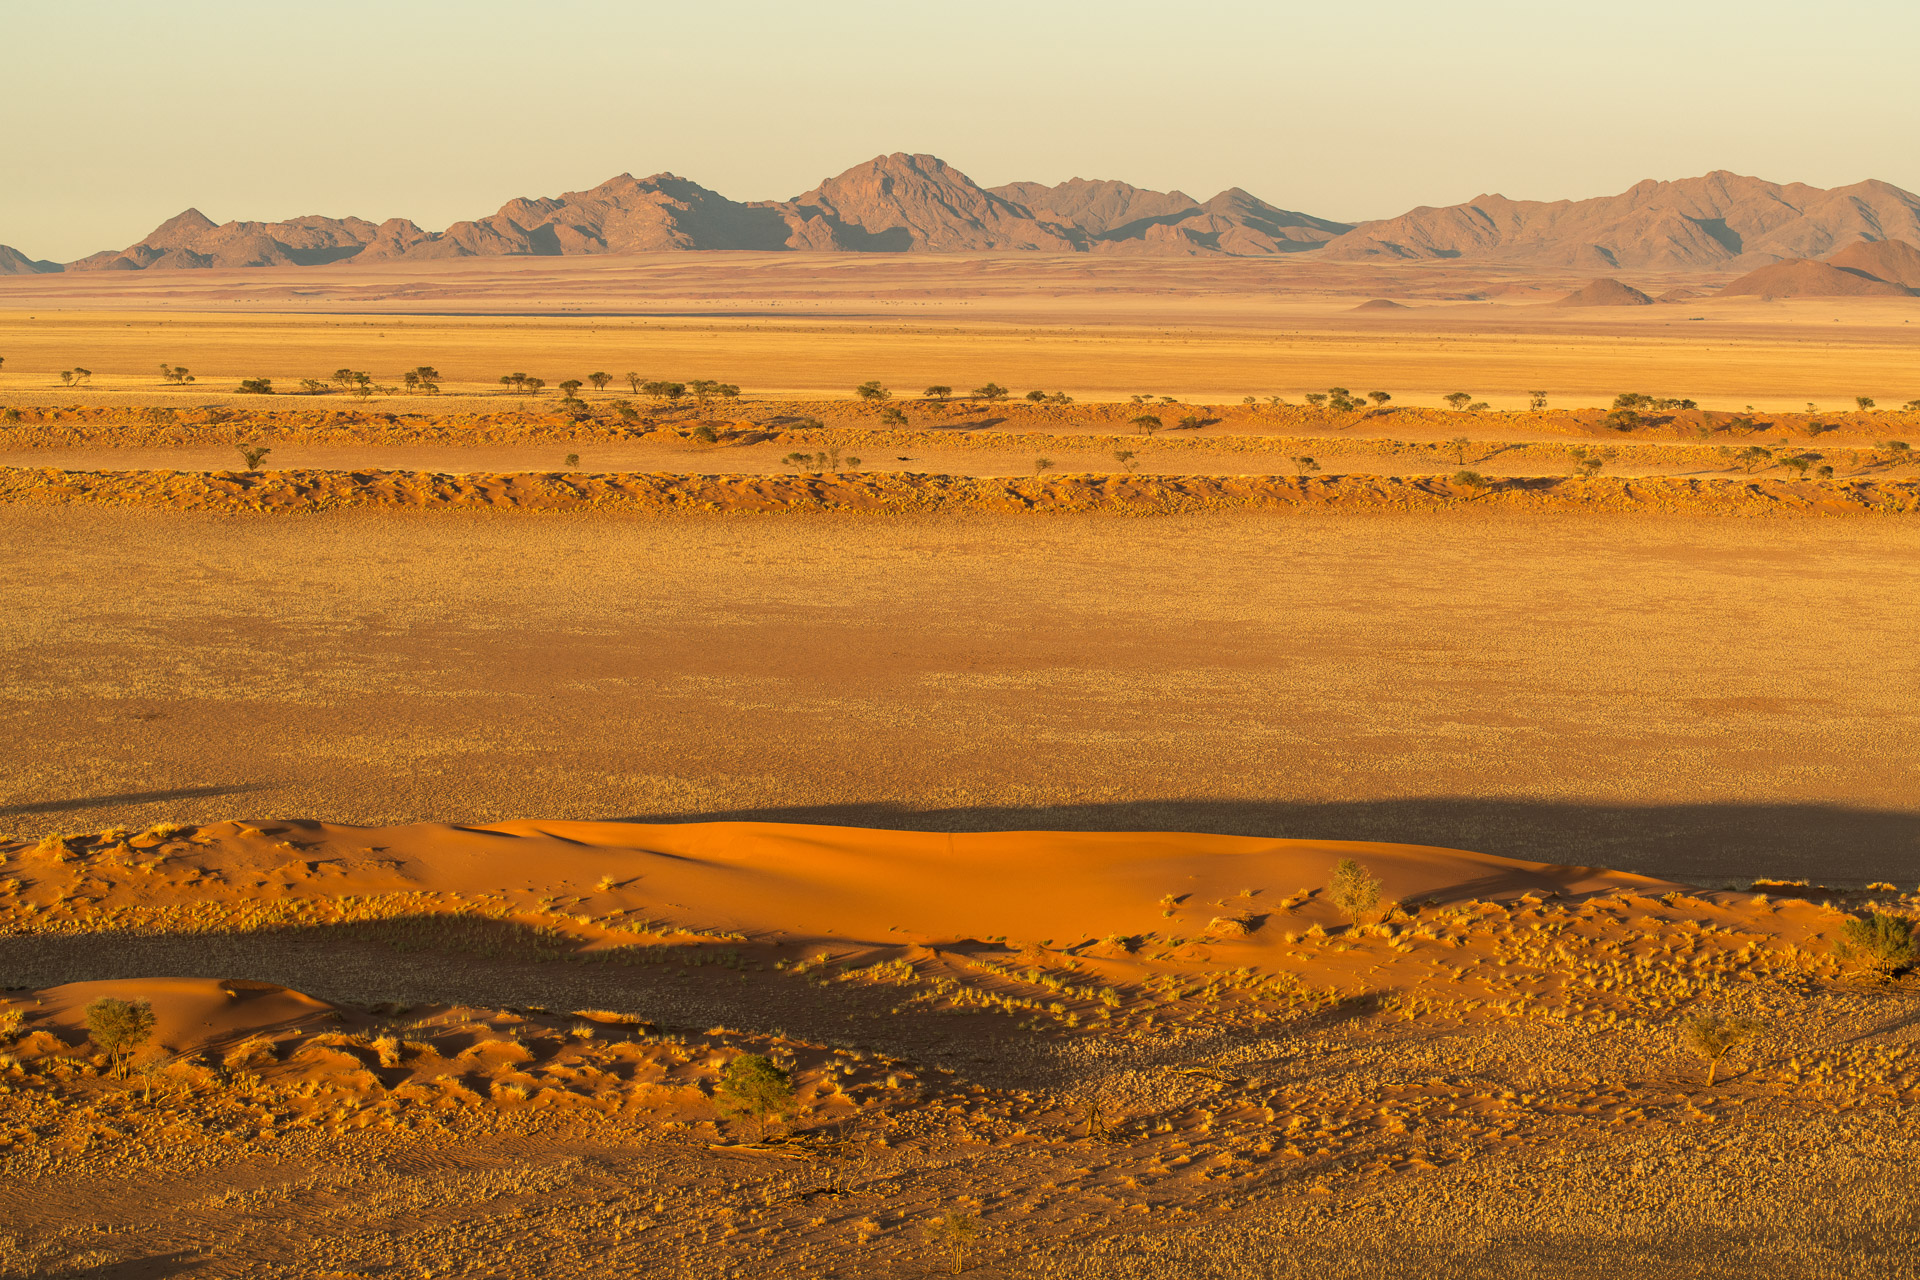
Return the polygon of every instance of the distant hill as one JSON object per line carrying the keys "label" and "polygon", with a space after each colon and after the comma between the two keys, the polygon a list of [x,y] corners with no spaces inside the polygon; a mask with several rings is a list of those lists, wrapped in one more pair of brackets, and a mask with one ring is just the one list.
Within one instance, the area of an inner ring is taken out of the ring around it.
{"label": "distant hill", "polygon": [[1739,278],[1720,291],[1722,296],[1756,296],[1764,298],[1809,297],[1920,296],[1920,250],[1901,240],[1874,243],[1856,243],[1824,260],[1796,259],[1770,264]]}
{"label": "distant hill", "polygon": [[33,260],[9,246],[0,245],[0,275],[38,274],[48,272],[56,272],[62,269],[58,264]]}
{"label": "distant hill", "polygon": [[1645,293],[1612,278],[1598,278],[1576,291],[1547,305],[1558,307],[1652,306],[1654,300]]}
{"label": "distant hill", "polygon": [[1858,242],[1825,259],[1832,266],[1912,289],[1920,289],[1920,250],[1904,240],[1895,239],[1878,242]]}
{"label": "distant hill", "polygon": [[[990,189],[931,155],[894,153],[857,166],[788,201],[738,202],[670,172],[639,179],[625,173],[588,190],[510,201],[491,215],[430,233],[410,221],[310,216],[279,222],[215,222],[190,208],[126,249],[103,251],[68,265],[71,270],[193,269],[449,258],[721,250],[848,252],[1028,252],[1264,256],[1312,252],[1337,260],[1474,258],[1542,266],[1585,266],[1601,274],[1631,268],[1749,267],[1817,256],[1861,242],[1920,241],[1920,198],[1880,181],[1827,190],[1718,172],[1677,182],[1644,182],[1616,197],[1544,203],[1487,196],[1449,208],[1421,207],[1397,218],[1352,225],[1282,208],[1233,187],[1202,202],[1187,194],[1077,178],[1053,186],[1021,181]],[[49,269],[11,250],[0,253],[0,274]]]}
{"label": "distant hill", "polygon": [[1827,190],[1796,184],[1784,186],[1721,171],[1699,178],[1670,182],[1643,181],[1619,196],[1556,202],[1515,201],[1493,194],[1447,208],[1421,207],[1397,218],[1361,224],[1326,245],[1325,256],[1345,260],[1473,257],[1535,265],[1615,269],[1755,265],[1777,259],[1815,257],[1857,240],[1920,239],[1920,197],[1878,180]]}

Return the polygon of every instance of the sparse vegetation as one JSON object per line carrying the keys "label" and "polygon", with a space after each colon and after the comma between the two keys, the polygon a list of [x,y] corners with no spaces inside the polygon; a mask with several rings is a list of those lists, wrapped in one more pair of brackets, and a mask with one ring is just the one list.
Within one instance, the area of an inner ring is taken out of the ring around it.
{"label": "sparse vegetation", "polygon": [[944,402],[952,396],[952,387],[944,385],[933,385],[926,388],[924,398],[940,401]]}
{"label": "sparse vegetation", "polygon": [[1379,903],[1383,886],[1381,882],[1370,874],[1365,867],[1352,858],[1342,858],[1335,866],[1328,888],[1328,899],[1356,926],[1361,923],[1365,915],[1373,911]]}
{"label": "sparse vegetation", "polygon": [[764,1055],[743,1052],[730,1062],[714,1092],[717,1109],[726,1117],[751,1117],[755,1122],[757,1135],[763,1138],[772,1119],[784,1116],[794,1108],[795,1096],[790,1074]]}
{"label": "sparse vegetation", "polygon": [[1463,410],[1473,399],[1472,394],[1462,391],[1447,394],[1443,399],[1446,404],[1455,411]]}
{"label": "sparse vegetation", "polygon": [[1004,401],[1010,394],[1008,389],[994,382],[989,382],[974,390],[972,394],[977,398],[991,402]]}
{"label": "sparse vegetation", "polygon": [[242,443],[236,447],[243,460],[245,470],[251,472],[259,470],[262,463],[272,452],[271,448],[255,444]]}
{"label": "sparse vegetation", "polygon": [[1687,1018],[1682,1022],[1681,1037],[1683,1045],[1706,1063],[1705,1087],[1711,1088],[1722,1060],[1734,1049],[1756,1038],[1764,1028],[1758,1021],[1741,1016],[1700,1013]]}
{"label": "sparse vegetation", "polygon": [[171,384],[181,386],[189,385],[197,381],[186,366],[174,366],[162,362],[160,368],[164,381]]}
{"label": "sparse vegetation", "polygon": [[274,391],[272,380],[265,378],[244,379],[237,387],[237,393],[244,394],[273,395]]}
{"label": "sparse vegetation", "polygon": [[434,395],[439,394],[441,377],[436,368],[423,365],[403,373],[403,386],[411,393]]}
{"label": "sparse vegetation", "polygon": [[1158,415],[1142,414],[1133,418],[1130,425],[1134,426],[1141,434],[1150,436],[1164,427],[1162,420]]}
{"label": "sparse vegetation", "polygon": [[855,387],[855,394],[863,403],[876,404],[889,400],[892,392],[877,380],[870,380]]}
{"label": "sparse vegetation", "polygon": [[122,1073],[128,1059],[151,1038],[155,1028],[155,1014],[149,1002],[104,997],[87,1004],[84,1016],[89,1037],[97,1049],[115,1061],[117,1067]]}
{"label": "sparse vegetation", "polygon": [[1841,959],[1881,976],[1891,976],[1914,965],[1920,958],[1920,938],[1916,937],[1915,921],[1911,918],[1874,910],[1860,916],[1850,916],[1843,923],[1836,950]]}

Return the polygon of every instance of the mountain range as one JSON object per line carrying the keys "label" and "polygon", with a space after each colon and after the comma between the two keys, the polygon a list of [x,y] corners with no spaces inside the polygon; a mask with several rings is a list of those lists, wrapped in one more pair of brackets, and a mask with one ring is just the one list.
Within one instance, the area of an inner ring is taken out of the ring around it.
{"label": "mountain range", "polygon": [[512,201],[490,216],[431,233],[410,221],[310,216],[279,222],[215,222],[190,208],[126,249],[102,251],[61,267],[0,246],[0,274],[328,264],[496,256],[548,256],[714,250],[845,252],[1025,252],[1254,256],[1303,253],[1340,261],[1466,259],[1550,267],[1748,269],[1821,255],[1858,243],[1920,240],[1920,197],[1878,180],[1832,189],[1772,183],[1723,171],[1674,182],[1643,181],[1621,195],[1576,201],[1514,201],[1498,195],[1354,225],[1283,209],[1235,187],[1202,202],[1180,191],[1153,191],[1114,181],[1018,182],[987,189],[934,156],[898,153],[875,158],[786,201],[738,202],[674,174],[616,177],[586,191]]}

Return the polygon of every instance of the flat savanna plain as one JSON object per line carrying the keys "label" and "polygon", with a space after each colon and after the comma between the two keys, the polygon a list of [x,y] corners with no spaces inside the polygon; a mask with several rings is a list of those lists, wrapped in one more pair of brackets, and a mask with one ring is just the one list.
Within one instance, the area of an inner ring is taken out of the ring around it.
{"label": "flat savanna plain", "polygon": [[[664,514],[376,507],[281,513],[35,501],[0,502],[0,728],[17,747],[0,766],[0,907],[0,1269],[22,1276],[914,1276],[949,1270],[1061,1280],[1403,1275],[1588,1277],[1913,1275],[1920,1223],[1887,1174],[1914,1159],[1920,993],[1836,957],[1843,912],[1920,910],[1912,620],[1920,603],[1920,529],[1911,513],[1740,518],[1502,508],[1466,489],[1425,512],[1342,509],[1160,515]],[[286,403],[151,386],[146,363],[283,378],[439,363],[451,395],[389,404],[401,430],[498,406],[497,372],[725,377],[755,393],[844,391],[865,378],[1220,399],[1342,384],[1417,405],[1447,389],[1748,400],[1911,396],[1905,316],[1717,315],[1671,341],[1645,317],[1515,333],[1462,274],[1395,277],[1411,301],[1484,312],[1451,338],[1339,317],[1327,299],[1296,363],[1254,275],[1142,265],[1103,279],[985,261],[872,265],[745,263],[732,288],[706,264],[491,265],[444,297],[419,279],[318,272],[113,282],[141,315],[45,309],[0,318],[5,402],[83,411],[7,429],[20,466],[208,465],[243,432],[287,456],[324,442],[250,418]],[[1608,447],[1610,474],[1701,475],[1755,427],[1660,428],[1643,440],[1515,415],[1449,457],[1453,414],[1332,429],[1377,470],[1562,466],[1555,449]],[[745,454],[669,410],[644,438],[576,447],[535,417],[471,450],[445,438],[386,445],[453,472],[598,446],[655,466]],[[1215,832],[1266,842],[1006,837],[968,843],[753,825],[670,831],[562,821],[825,823],[913,832]],[[770,1129],[716,1110],[718,1078],[743,1051],[787,1066],[798,1097]],[[158,1041],[124,1073],[89,1041],[78,1010],[101,993],[153,1000]],[[1874,442],[1893,415],[1847,415],[1817,439],[1801,415],[1785,435],[1874,484],[1909,465]],[[1297,447],[1251,418],[1210,426],[1219,458],[1142,469],[1271,471]],[[1706,1080],[1679,1031],[1697,1011],[1755,1017],[1764,1028]],[[401,316],[429,308],[607,307],[640,293],[703,313],[674,317]],[[1327,901],[1328,869],[1342,853],[1382,872],[1387,900],[1358,928]],[[956,472],[994,473],[1032,449],[1029,437],[945,445]],[[878,286],[925,288],[926,325],[877,323]],[[825,449],[869,428],[844,405],[815,434],[751,449]],[[346,284],[380,317],[206,314],[341,305]],[[63,309],[106,285],[81,278],[10,294]],[[730,315],[750,292],[844,318]],[[131,449],[114,444],[93,408],[142,424]],[[93,367],[96,388],[47,390],[52,369]],[[239,414],[168,444],[166,407],[196,422]],[[1159,331],[1121,325],[1166,287]],[[366,465],[359,423],[329,465]]]}
{"label": "flat savanna plain", "polygon": [[[1430,406],[1457,389],[1511,409],[1542,388],[1567,405],[1602,405],[1623,389],[1694,398],[1710,408],[1834,409],[1863,394],[1896,404],[1912,398],[1920,303],[1906,299],[1696,299],[1647,307],[1563,310],[1542,304],[1585,282],[1580,276],[1456,263],[1372,265],[1250,261],[1085,260],[1044,257],[704,254],[247,271],[122,273],[0,278],[0,395],[9,403],[46,402],[64,368],[93,370],[92,400],[152,395],[161,362],[193,368],[201,384],[169,399],[187,404],[226,394],[242,378],[270,377],[284,386],[352,366],[388,384],[422,363],[440,369],[451,391],[497,390],[498,376],[518,370],[557,383],[596,371],[732,381],[755,395],[836,396],[871,378],[910,392],[936,382],[964,389],[989,382],[1108,400],[1145,392],[1230,403],[1245,395],[1295,395],[1336,385],[1393,392],[1400,403]],[[1717,289],[1723,277],[1675,274],[1631,280],[1652,292]],[[1406,311],[1353,311],[1374,296],[1403,301]]]}

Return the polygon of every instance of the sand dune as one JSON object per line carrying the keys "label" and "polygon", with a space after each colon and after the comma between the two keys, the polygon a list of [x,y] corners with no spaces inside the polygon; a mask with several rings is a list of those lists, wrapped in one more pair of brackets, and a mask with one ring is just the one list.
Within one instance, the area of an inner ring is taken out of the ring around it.
{"label": "sand dune", "polygon": [[187,978],[114,978],[64,984],[36,992],[35,1011],[43,1025],[83,1034],[86,1006],[101,998],[148,1002],[156,1016],[152,1043],[171,1053],[190,1053],[257,1034],[319,1028],[341,1021],[336,1005],[276,985],[243,979]]}
{"label": "sand dune", "polygon": [[[1057,832],[930,833],[756,822],[657,824],[550,822],[362,828],[311,822],[243,822],[204,828],[194,844],[173,853],[230,885],[262,876],[283,895],[334,897],[411,891],[475,899],[501,892],[587,895],[600,910],[625,909],[694,929],[735,930],[757,940],[823,940],[880,946],[1008,938],[1076,944],[1115,935],[1144,935],[1166,928],[1162,900],[1170,895],[1183,903],[1188,927],[1202,900],[1233,899],[1240,914],[1266,913],[1283,899],[1324,886],[1340,858],[1364,859],[1389,900],[1502,900],[1528,893],[1586,894],[1619,890],[1665,891],[1674,885],[1647,877],[1418,846],[1171,833]],[[1337,924],[1337,914],[1322,905],[1308,916]]]}

